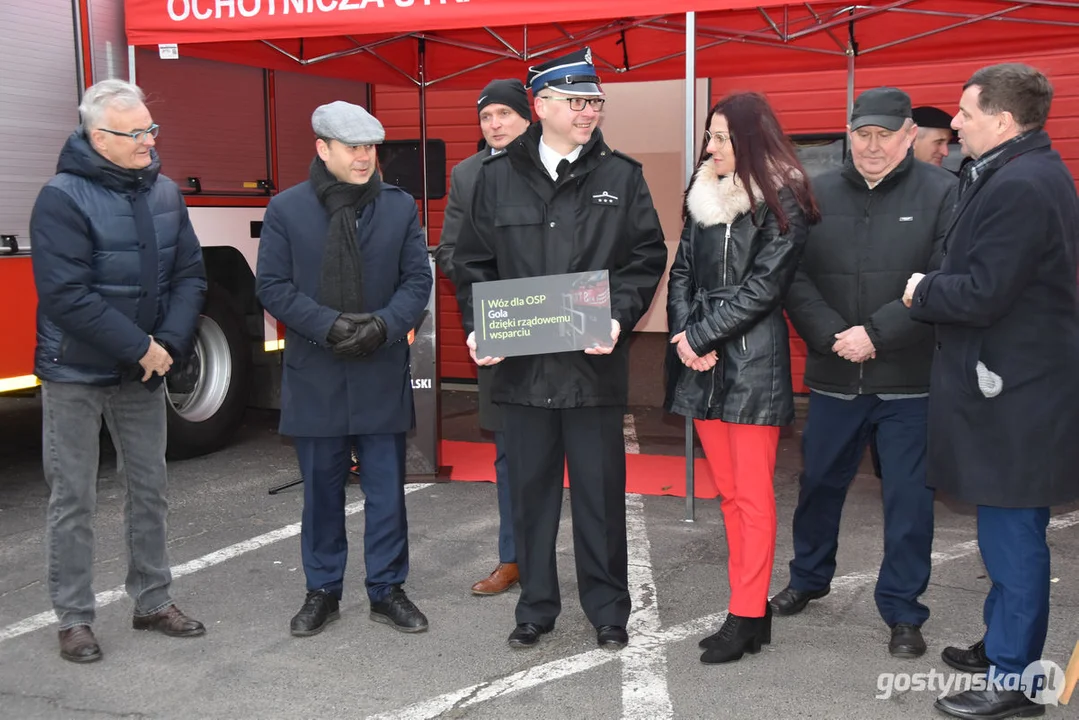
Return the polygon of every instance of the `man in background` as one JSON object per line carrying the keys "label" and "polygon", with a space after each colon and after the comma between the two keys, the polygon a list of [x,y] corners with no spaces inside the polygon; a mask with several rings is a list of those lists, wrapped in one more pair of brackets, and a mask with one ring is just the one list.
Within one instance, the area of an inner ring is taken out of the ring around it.
{"label": "man in background", "polygon": [[[476,106],[485,147],[455,166],[451,174],[451,185],[439,244],[434,254],[439,267],[454,284],[458,284],[453,259],[454,252],[463,222],[468,222],[476,177],[484,159],[500,152],[527,129],[531,122],[531,111],[527,91],[519,79],[492,80],[481,92]],[[495,465],[499,515],[499,564],[490,575],[472,586],[472,594],[483,596],[499,594],[516,585],[519,579],[505,444],[501,410],[491,399],[491,368],[479,367],[477,374],[479,401],[479,421],[481,428],[494,434],[496,453]]]}

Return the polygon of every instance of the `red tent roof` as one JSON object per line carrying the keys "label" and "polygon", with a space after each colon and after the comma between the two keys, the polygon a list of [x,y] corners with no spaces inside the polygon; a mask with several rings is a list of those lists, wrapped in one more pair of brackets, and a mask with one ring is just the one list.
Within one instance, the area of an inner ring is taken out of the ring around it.
{"label": "red tent roof", "polygon": [[1017,60],[1027,53],[1078,47],[1079,0],[864,0],[858,5],[831,2],[790,5],[732,0],[706,3],[683,0],[552,0],[189,0],[125,0],[128,41],[139,46],[178,43],[182,54],[279,69],[299,70],[378,83],[418,83],[471,87],[491,76],[524,76],[528,66],[588,44],[604,81],[684,78],[685,11],[696,10],[697,77],[846,68],[852,50],[858,67],[922,63],[975,57],[1006,48]]}

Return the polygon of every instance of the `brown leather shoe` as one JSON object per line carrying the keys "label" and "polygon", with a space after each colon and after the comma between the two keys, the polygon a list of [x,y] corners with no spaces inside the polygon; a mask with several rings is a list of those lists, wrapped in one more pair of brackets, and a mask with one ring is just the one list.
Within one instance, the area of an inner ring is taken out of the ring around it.
{"label": "brown leather shoe", "polygon": [[137,630],[156,630],[172,637],[191,637],[203,635],[205,631],[203,624],[186,616],[174,605],[170,605],[163,610],[153,615],[147,616],[134,616],[133,621],[133,628]]}
{"label": "brown leather shoe", "polygon": [[492,573],[485,579],[476,583],[472,587],[472,594],[480,596],[487,596],[499,594],[505,592],[519,581],[518,565],[514,563],[500,563]]}
{"label": "brown leather shoe", "polygon": [[85,625],[79,625],[59,631],[60,653],[63,659],[78,663],[87,663],[99,660],[103,657],[100,648],[90,627]]}

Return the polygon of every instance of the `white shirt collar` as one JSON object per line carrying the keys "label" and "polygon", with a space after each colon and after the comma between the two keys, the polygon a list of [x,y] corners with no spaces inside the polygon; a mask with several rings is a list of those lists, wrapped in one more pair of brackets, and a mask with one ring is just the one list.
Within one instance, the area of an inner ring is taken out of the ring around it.
{"label": "white shirt collar", "polygon": [[546,144],[541,136],[539,143],[539,153],[541,161],[550,176],[553,180],[557,180],[557,167],[560,161],[565,159],[572,163],[578,158],[582,150],[582,146],[577,146],[572,152],[567,155],[563,156]]}

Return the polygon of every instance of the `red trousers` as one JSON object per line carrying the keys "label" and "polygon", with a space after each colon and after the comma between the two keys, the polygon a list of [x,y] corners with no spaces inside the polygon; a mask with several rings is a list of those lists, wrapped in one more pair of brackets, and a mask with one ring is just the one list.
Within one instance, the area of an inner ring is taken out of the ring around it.
{"label": "red trousers", "polygon": [[728,544],[728,569],[730,589],[729,612],[742,617],[762,617],[765,612],[775,554],[777,523],[773,482],[780,428],[773,426],[733,424],[717,420],[695,420],[695,426],[714,480],[722,498],[721,504]]}

